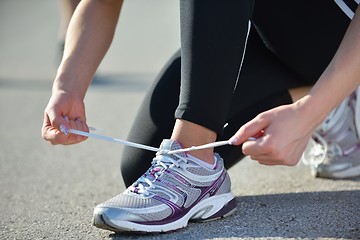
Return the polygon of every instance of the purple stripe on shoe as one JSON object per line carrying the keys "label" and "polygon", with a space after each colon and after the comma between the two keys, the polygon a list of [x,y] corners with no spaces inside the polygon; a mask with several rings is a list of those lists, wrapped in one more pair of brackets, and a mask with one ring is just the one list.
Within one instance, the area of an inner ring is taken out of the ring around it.
{"label": "purple stripe on shoe", "polygon": [[359,150],[360,146],[360,143],[359,143],[352,145],[352,146],[345,150],[343,150],[343,155],[345,156],[349,155],[358,150]]}
{"label": "purple stripe on shoe", "polygon": [[190,183],[185,178],[173,171],[169,171],[167,168],[165,171],[166,173],[171,175],[177,180],[182,183],[186,186],[190,187],[194,187],[194,185]]}
{"label": "purple stripe on shoe", "polygon": [[[193,187],[201,190],[201,194],[198,198],[190,207],[186,208],[182,206],[178,206],[174,203],[168,200],[157,195],[153,196],[153,198],[167,205],[172,211],[171,215],[166,218],[162,220],[156,221],[141,222],[135,221],[133,222],[136,223],[146,225],[163,225],[168,223],[173,222],[181,218],[187,214],[191,209],[208,195],[213,197],[217,193],[222,184],[226,178],[226,172],[224,169],[222,173],[210,186],[206,187]],[[226,210],[230,211],[234,208],[234,204],[236,205],[236,200],[235,203],[233,198],[229,203],[221,209],[219,215],[223,216],[226,212]],[[212,216],[216,215],[217,213]],[[210,217],[213,218],[215,217]]]}

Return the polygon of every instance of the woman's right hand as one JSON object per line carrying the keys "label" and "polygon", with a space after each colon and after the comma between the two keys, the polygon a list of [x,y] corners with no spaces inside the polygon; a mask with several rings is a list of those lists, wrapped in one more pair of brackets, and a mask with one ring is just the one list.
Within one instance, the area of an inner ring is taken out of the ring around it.
{"label": "woman's right hand", "polygon": [[[311,137],[313,132],[319,123],[323,118],[323,114],[317,116],[316,112],[321,112],[316,108],[302,104],[300,100],[292,104],[284,105],[277,107],[261,113],[241,127],[230,140],[233,146],[242,144],[242,150],[245,155],[249,155],[252,160],[257,160],[260,164],[269,165],[280,165],[293,166],[298,163]],[[256,138],[253,140],[247,140],[250,138]]]}
{"label": "woman's right hand", "polygon": [[[89,132],[89,129],[86,123],[85,110],[84,104],[82,98],[75,96],[75,97],[68,93],[61,91],[54,91],[49,101],[44,113],[44,120],[42,128],[42,138],[54,145],[59,144],[66,145],[78,143],[86,140],[86,137],[81,136],[69,133],[65,134],[70,128],[73,129]],[[62,129],[63,131],[59,130]]]}

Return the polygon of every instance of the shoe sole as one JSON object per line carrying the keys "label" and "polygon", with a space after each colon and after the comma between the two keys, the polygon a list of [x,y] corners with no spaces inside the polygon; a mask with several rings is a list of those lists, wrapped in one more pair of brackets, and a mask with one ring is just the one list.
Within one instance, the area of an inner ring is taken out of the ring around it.
{"label": "shoe sole", "polygon": [[205,222],[215,220],[229,216],[233,214],[236,210],[236,201],[232,193],[228,193],[210,197],[200,202],[192,208],[181,218],[175,221],[168,223],[160,225],[153,225],[141,224],[128,221],[118,220],[112,220],[108,218],[105,214],[94,214],[93,221],[93,225],[100,228],[116,232],[136,232],[140,233],[144,232],[147,233],[151,232],[156,233],[172,231],[177,230],[183,228],[187,226],[189,221],[201,222]]}
{"label": "shoe sole", "polygon": [[356,167],[349,168],[342,171],[332,172],[317,171],[316,169],[312,170],[312,175],[315,177],[319,178],[338,179],[344,179],[355,178],[360,176],[360,166],[356,166]]}

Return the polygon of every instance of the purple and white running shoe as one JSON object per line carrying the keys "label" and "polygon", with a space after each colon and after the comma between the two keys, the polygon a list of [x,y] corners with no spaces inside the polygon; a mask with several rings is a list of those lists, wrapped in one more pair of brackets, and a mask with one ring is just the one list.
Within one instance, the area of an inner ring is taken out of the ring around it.
{"label": "purple and white running shoe", "polygon": [[182,148],[180,144],[171,140],[163,140],[159,150],[152,162],[152,165],[147,172],[121,194],[97,206],[94,210],[93,224],[97,227],[117,232],[131,231],[134,232],[165,232],[186,227],[189,221],[206,221],[218,219],[229,215],[235,212],[236,208],[236,201],[230,189],[231,187],[230,179],[224,166],[222,158],[218,154],[214,154],[215,164],[213,170],[201,163],[201,161],[185,153],[167,154],[167,150],[174,150]]}

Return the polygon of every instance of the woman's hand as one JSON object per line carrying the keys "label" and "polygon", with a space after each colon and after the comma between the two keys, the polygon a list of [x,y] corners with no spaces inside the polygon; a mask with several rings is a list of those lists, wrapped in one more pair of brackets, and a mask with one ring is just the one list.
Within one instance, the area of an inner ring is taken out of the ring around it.
{"label": "woman's hand", "polygon": [[294,103],[295,104],[286,105],[278,107],[262,113],[241,127],[237,132],[230,140],[233,145],[238,145],[243,144],[242,148],[244,155],[249,155],[251,159],[255,160],[264,165],[285,165],[292,166],[298,163],[317,124],[311,123],[309,115],[305,113],[302,108],[298,106],[300,104]]}
{"label": "woman's hand", "polygon": [[81,98],[75,98],[64,92],[59,91],[54,93],[53,93],[45,110],[44,115],[44,120],[42,128],[42,137],[53,145],[60,144],[66,145],[78,143],[85,140],[87,138],[77,135],[68,133],[68,134],[63,133],[60,129],[65,130],[65,132],[71,128],[74,129],[88,132],[89,131],[88,127],[86,123],[85,110],[83,102]]}

